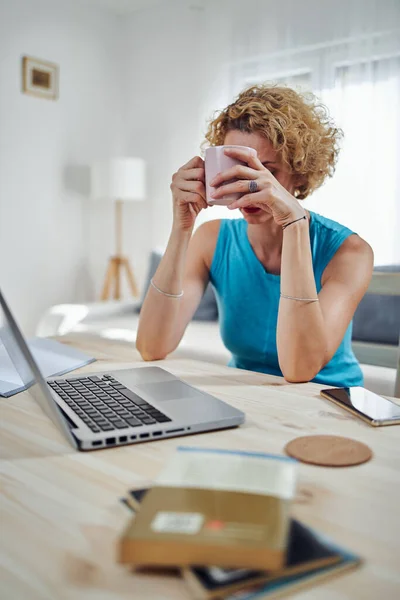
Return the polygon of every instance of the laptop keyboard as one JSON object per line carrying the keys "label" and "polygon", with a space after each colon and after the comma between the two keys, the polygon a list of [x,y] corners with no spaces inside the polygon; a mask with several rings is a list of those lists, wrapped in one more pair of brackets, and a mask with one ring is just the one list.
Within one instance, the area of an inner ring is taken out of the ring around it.
{"label": "laptop keyboard", "polygon": [[170,422],[170,418],[119,382],[110,375],[104,375],[51,381],[47,383],[82,420],[93,432],[109,431],[159,423]]}

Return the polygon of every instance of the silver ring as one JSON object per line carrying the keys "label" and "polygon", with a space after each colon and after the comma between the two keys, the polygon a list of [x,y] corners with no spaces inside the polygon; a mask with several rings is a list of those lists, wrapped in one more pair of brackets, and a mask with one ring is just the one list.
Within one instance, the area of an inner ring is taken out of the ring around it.
{"label": "silver ring", "polygon": [[258,185],[256,180],[250,180],[249,183],[249,192],[252,193],[257,192],[258,190]]}

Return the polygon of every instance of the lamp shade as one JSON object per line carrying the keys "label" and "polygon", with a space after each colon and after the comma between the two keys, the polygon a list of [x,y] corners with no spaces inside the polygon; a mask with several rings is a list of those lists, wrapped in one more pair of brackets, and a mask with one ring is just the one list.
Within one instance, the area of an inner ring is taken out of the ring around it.
{"label": "lamp shade", "polygon": [[111,159],[93,164],[91,170],[91,195],[93,199],[97,199],[135,201],[145,200],[145,163],[143,159],[125,157]]}

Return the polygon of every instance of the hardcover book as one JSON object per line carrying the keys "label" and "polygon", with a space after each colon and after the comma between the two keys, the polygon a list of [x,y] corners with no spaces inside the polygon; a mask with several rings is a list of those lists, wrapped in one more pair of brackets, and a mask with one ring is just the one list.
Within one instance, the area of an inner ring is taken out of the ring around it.
{"label": "hardcover book", "polygon": [[124,532],[119,547],[119,562],[134,565],[217,565],[221,567],[278,570],[285,566],[290,519],[290,504],[295,492],[296,462],[288,457],[256,453],[181,447],[173,456],[159,476],[151,490],[144,496],[140,510]]}

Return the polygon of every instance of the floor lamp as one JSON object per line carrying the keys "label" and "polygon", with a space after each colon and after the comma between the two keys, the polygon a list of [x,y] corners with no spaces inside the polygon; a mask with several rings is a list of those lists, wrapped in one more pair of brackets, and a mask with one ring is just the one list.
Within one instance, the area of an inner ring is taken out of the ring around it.
{"label": "floor lamp", "polygon": [[123,201],[140,201],[145,199],[145,162],[139,158],[116,158],[103,162],[94,163],[91,170],[91,190],[93,199],[102,199],[114,202],[115,206],[115,255],[110,257],[101,296],[101,300],[108,300],[113,288],[113,297],[117,300],[121,298],[121,287],[122,271],[126,274],[127,281],[133,296],[138,296],[138,290],[135,278],[127,257],[123,256],[122,243],[122,230],[123,226],[122,215]]}

